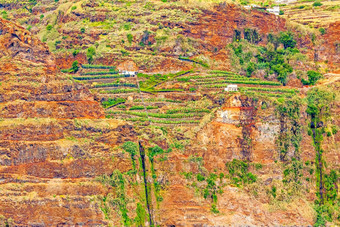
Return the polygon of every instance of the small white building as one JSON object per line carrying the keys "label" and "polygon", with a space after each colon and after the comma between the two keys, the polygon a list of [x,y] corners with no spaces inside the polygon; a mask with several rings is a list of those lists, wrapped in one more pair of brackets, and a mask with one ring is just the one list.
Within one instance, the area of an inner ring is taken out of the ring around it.
{"label": "small white building", "polygon": [[137,72],[135,71],[130,71],[122,70],[120,73],[124,75],[135,76],[137,75]]}
{"label": "small white building", "polygon": [[230,92],[234,91],[238,91],[238,86],[236,85],[228,85],[226,89],[225,87],[225,91]]}
{"label": "small white building", "polygon": [[279,15],[280,11],[280,10],[279,6],[275,6],[272,8],[267,9],[268,12],[271,13],[276,14],[274,15]]}

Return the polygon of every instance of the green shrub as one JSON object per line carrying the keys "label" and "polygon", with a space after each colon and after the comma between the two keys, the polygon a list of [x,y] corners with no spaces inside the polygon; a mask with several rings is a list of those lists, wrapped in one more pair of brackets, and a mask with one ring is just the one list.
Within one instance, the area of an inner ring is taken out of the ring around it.
{"label": "green shrub", "polygon": [[251,62],[248,64],[247,70],[246,68],[247,74],[247,75],[249,78],[256,69],[256,67],[255,63]]}
{"label": "green shrub", "polygon": [[315,85],[318,80],[322,78],[322,74],[318,72],[311,70],[307,72],[308,80],[308,81],[303,79],[301,80],[304,85]]}
{"label": "green shrub", "polygon": [[229,177],[233,182],[235,185],[239,187],[241,184],[241,183],[245,184],[252,183],[256,182],[257,178],[258,177],[250,172],[248,172],[249,164],[240,160],[237,160],[235,159],[231,162],[226,163],[226,166],[229,172]]}
{"label": "green shrub", "polygon": [[320,29],[319,27],[319,31],[323,36],[326,32],[325,28],[321,27]]}
{"label": "green shrub", "polygon": [[128,33],[130,34],[127,34],[127,38],[129,43],[131,44],[133,39],[133,38],[132,34]]}
{"label": "green shrub", "polygon": [[85,33],[85,28],[84,27],[80,29],[81,33]]}
{"label": "green shrub", "polygon": [[280,10],[279,13],[279,15],[284,15],[284,11],[282,10]]}
{"label": "green shrub", "polygon": [[277,190],[276,186],[273,185],[270,192],[274,199],[275,199],[277,194],[276,195]]}
{"label": "green shrub", "polygon": [[126,109],[126,105],[118,105],[117,107],[121,109]]}
{"label": "green shrub", "polygon": [[74,61],[72,64],[72,66],[70,70],[70,71],[75,73],[76,72],[80,69],[79,68],[78,63],[79,65],[78,61]]}
{"label": "green shrub", "polygon": [[313,4],[314,7],[322,6],[323,4],[319,1],[315,1]]}
{"label": "green shrub", "polygon": [[289,47],[292,48],[294,48],[296,46],[296,42],[294,38],[292,33],[289,31],[287,32],[281,32],[280,34],[279,41],[283,44],[285,49]]}
{"label": "green shrub", "polygon": [[74,53],[72,53],[75,58],[79,53],[80,51],[77,49],[72,52]]}
{"label": "green shrub", "polygon": [[47,31],[51,31],[53,27],[52,25],[47,25],[46,27]]}
{"label": "green shrub", "polygon": [[205,177],[200,174],[198,174],[196,175],[197,181],[199,181],[200,182],[205,180]]}
{"label": "green shrub", "polygon": [[91,65],[92,64],[94,60],[93,58],[95,54],[96,56],[96,49],[93,47],[89,47],[87,50],[87,55],[88,61]]}
{"label": "green shrub", "polygon": [[133,168],[134,170],[135,168],[135,156],[136,156],[138,151],[139,151],[138,145],[136,143],[129,141],[127,142],[125,142],[122,146],[123,149],[130,154],[132,162]]}

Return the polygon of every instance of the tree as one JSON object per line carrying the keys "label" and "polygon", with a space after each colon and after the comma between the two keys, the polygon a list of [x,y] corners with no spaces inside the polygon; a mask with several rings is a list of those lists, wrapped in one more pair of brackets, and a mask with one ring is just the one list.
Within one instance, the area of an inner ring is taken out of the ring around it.
{"label": "tree", "polygon": [[313,4],[314,7],[322,6],[323,4],[319,1],[315,1]]}
{"label": "tree", "polygon": [[315,85],[315,84],[318,80],[322,78],[322,74],[318,72],[311,70],[307,72],[308,80],[308,81],[303,79],[301,80],[304,85]]}
{"label": "tree", "polygon": [[248,75],[246,76],[251,77],[252,73],[256,70],[256,66],[255,63],[251,62],[248,64],[247,70],[246,68],[247,74]]}
{"label": "tree", "polygon": [[72,64],[71,70],[70,71],[75,73],[76,72],[80,69],[79,68],[78,63],[79,65],[78,61],[74,61]]}
{"label": "tree", "polygon": [[295,41],[292,33],[290,32],[281,32],[280,34],[279,41],[283,44],[285,49],[289,47],[292,48],[294,48],[296,45],[296,41]]}
{"label": "tree", "polygon": [[130,34],[127,34],[127,38],[129,43],[131,44],[133,39],[133,38],[132,34],[128,33]]}
{"label": "tree", "polygon": [[91,65],[93,62],[93,57],[96,53],[96,51],[94,47],[89,47],[87,50],[87,55],[88,61]]}

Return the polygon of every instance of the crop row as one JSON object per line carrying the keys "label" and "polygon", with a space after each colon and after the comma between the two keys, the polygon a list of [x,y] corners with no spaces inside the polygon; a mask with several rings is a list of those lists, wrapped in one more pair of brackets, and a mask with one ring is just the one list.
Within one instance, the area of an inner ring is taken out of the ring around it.
{"label": "crop row", "polygon": [[131,111],[109,111],[108,114],[121,114],[132,115],[142,117],[146,117],[163,118],[181,118],[196,117],[200,117],[204,116],[202,114],[192,113],[171,114],[157,113],[135,112]]}
{"label": "crop row", "polygon": [[73,77],[73,79],[78,80],[86,80],[101,79],[110,79],[119,78],[123,78],[132,77],[129,75],[106,75],[102,76],[87,76],[81,77],[77,76]]}
{"label": "crop row", "polygon": [[[178,103],[182,103],[182,101],[176,100],[167,99],[163,98],[151,98],[147,99],[144,99],[144,102],[169,102]],[[143,100],[139,99],[135,99],[134,102],[143,102]]]}
{"label": "crop row", "polygon": [[134,92],[138,93],[139,91],[139,89],[135,88],[137,89],[119,89],[107,90],[103,90],[99,92],[102,94],[114,94],[129,93],[136,93]]}
{"label": "crop row", "polygon": [[[239,80],[244,81],[262,81],[258,78],[254,78],[240,77],[234,77],[236,78],[229,77],[231,78],[227,78],[225,79],[229,81],[241,81]],[[216,80],[215,78],[211,79],[213,78],[209,78],[207,79],[200,79],[196,80],[197,82],[202,83],[211,83],[209,82],[216,83],[226,81],[224,80]]]}
{"label": "crop row", "polygon": [[202,112],[208,113],[211,111],[207,109],[201,109],[185,108],[179,108],[177,109],[171,109],[166,111],[167,114],[182,113],[204,113]]}
{"label": "crop row", "polygon": [[210,73],[219,74],[235,74],[233,72],[227,71],[215,70],[211,70]]}
{"label": "crop row", "polygon": [[[137,121],[144,122],[148,122],[164,124],[198,124],[199,122],[199,120],[181,120],[177,121],[165,120],[152,119],[144,118],[127,118],[123,119],[126,121],[131,121],[135,122]],[[111,116],[107,116],[107,118],[113,117]]]}
{"label": "crop row", "polygon": [[246,77],[242,76],[234,74],[235,75],[210,75],[200,76],[202,75],[192,76],[182,77],[177,79],[178,81],[182,81],[186,82],[190,80],[191,79],[196,79],[194,80],[200,79],[217,78],[244,78]]}
{"label": "crop row", "polygon": [[140,110],[149,109],[147,110],[152,109],[158,109],[158,106],[133,106],[128,109],[130,110]]}
{"label": "crop row", "polygon": [[94,86],[95,88],[108,87],[137,87],[137,85],[136,84],[122,83],[103,83],[101,84],[97,84]]}
{"label": "crop row", "polygon": [[103,101],[102,104],[104,108],[108,108],[116,105],[122,103],[124,103],[126,100],[122,98],[118,97],[119,98],[110,98],[106,101]]}
{"label": "crop row", "polygon": [[92,71],[93,72],[84,72],[79,74],[84,75],[106,75],[117,74],[120,72],[118,71],[100,71],[96,72]]}
{"label": "crop row", "polygon": [[[282,84],[278,82],[264,81],[244,81],[240,80],[236,81],[230,80],[224,80],[226,81],[221,81],[213,82],[217,84],[210,83],[212,82],[206,83],[195,83],[198,85],[203,85],[203,87],[211,88],[215,88],[224,87],[229,84],[226,83],[241,84],[258,85],[265,85],[278,86],[282,85]],[[212,84],[214,85],[211,85]]]}
{"label": "crop row", "polygon": [[242,91],[259,91],[270,92],[274,92],[289,93],[294,94],[300,92],[296,89],[292,89],[276,88],[267,88],[251,87],[240,87],[239,90]]}
{"label": "crop row", "polygon": [[116,69],[116,67],[114,66],[100,65],[96,65],[82,64],[81,67],[85,69]]}

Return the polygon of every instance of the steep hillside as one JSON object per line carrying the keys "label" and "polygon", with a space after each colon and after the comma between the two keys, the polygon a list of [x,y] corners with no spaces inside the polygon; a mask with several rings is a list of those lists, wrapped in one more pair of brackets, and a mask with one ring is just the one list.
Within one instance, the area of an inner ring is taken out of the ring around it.
{"label": "steep hillside", "polygon": [[[302,28],[291,24],[281,17],[257,9],[248,10],[242,7],[224,3],[213,5],[208,3],[199,5],[187,3],[181,1],[169,2],[156,1],[140,2],[118,2],[104,1],[100,3],[86,0],[72,2],[60,0],[56,2],[52,1],[33,1],[25,7],[16,1],[4,1],[3,5],[6,18],[18,21],[47,44],[57,57],[57,65],[62,68],[69,68],[74,60],[84,63],[118,65],[126,60],[131,60],[135,61],[140,70],[148,72],[164,72],[162,66],[167,65],[166,73],[186,69],[188,65],[178,60],[179,56],[193,57],[207,62],[223,69],[231,69],[228,59],[228,53],[225,48],[233,39],[235,30],[254,29],[258,32],[258,41],[263,44],[266,40],[269,33],[276,34],[281,31],[292,30],[296,32],[295,37],[299,46],[305,48],[304,53],[309,55],[312,62],[313,56],[319,44],[313,40],[323,40],[317,30]],[[320,60],[332,61],[334,53],[328,54],[328,49],[324,49],[320,54]]]}
{"label": "steep hillside", "polygon": [[[105,120],[103,110],[86,88],[75,84],[69,79],[62,75],[56,73],[54,58],[45,45],[23,28],[8,21],[0,19],[0,66],[1,70],[0,111],[0,172],[1,178],[0,205],[1,222],[9,220],[10,225],[38,225],[42,223],[49,225],[82,223],[86,225],[106,224],[94,197],[104,194],[107,190],[93,180],[96,176],[111,172],[118,167],[122,169],[129,169],[131,163],[124,161],[124,156],[117,157],[114,148],[126,140],[134,139],[134,133],[130,126],[123,122],[115,120]],[[117,162],[113,163],[113,157]]]}
{"label": "steep hillside", "polygon": [[[339,56],[337,44],[339,27],[337,22],[330,24],[326,33],[287,22],[284,18],[256,9],[249,10],[233,4],[192,1],[77,1],[55,0],[32,1],[2,0],[2,16],[10,20],[0,19],[0,225],[9,226],[250,226],[320,226],[340,224],[339,170],[340,158],[340,103]],[[230,84],[238,86],[236,91],[224,90]],[[134,76],[124,70],[140,72]]]}

